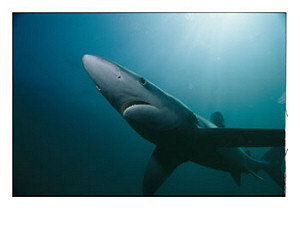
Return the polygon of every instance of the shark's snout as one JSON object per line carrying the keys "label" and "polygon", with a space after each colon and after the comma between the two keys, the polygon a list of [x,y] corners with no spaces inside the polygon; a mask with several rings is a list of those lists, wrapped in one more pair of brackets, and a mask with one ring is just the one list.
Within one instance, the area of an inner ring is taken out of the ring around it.
{"label": "shark's snout", "polygon": [[82,56],[82,60],[85,65],[86,63],[88,60],[88,59],[94,57],[91,55],[85,54]]}
{"label": "shark's snout", "polygon": [[83,54],[82,60],[84,67],[92,79],[94,80],[96,75],[97,75],[104,69],[106,64],[102,58],[96,56],[85,54],[84,56]]}
{"label": "shark's snout", "polygon": [[84,54],[82,57],[82,61],[85,68],[86,69],[88,69],[90,67],[93,62],[95,62],[96,58],[96,57],[92,55]]}
{"label": "shark's snout", "polygon": [[97,61],[96,56],[85,54],[84,56],[83,54],[82,60],[85,70],[86,70],[93,81],[95,81],[96,77],[95,79],[96,74],[95,71],[97,63]]}
{"label": "shark's snout", "polygon": [[98,70],[102,68],[103,67],[113,67],[115,64],[101,57],[87,54],[84,54],[82,58],[82,62],[83,62],[85,68],[88,69],[95,67],[97,67]]}
{"label": "shark's snout", "polygon": [[98,87],[99,86],[106,84],[107,81],[113,79],[114,75],[116,75],[118,72],[116,65],[109,61],[103,58],[96,56],[86,54],[82,56],[82,61],[85,69],[88,73],[90,77]]}

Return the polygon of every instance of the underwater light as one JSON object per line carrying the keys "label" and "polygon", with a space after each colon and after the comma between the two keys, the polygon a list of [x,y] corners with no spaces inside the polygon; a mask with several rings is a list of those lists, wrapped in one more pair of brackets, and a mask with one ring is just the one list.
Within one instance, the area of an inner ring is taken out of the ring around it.
{"label": "underwater light", "polygon": [[233,45],[239,40],[243,38],[244,34],[242,31],[252,23],[255,18],[253,14],[245,13],[188,13],[184,15],[184,27],[185,31],[181,34],[185,34],[182,37],[182,44],[186,50],[193,52],[197,49],[201,52],[203,48],[210,51],[212,53],[216,53],[227,45]]}
{"label": "underwater light", "polygon": [[208,26],[209,27],[205,26],[206,28],[221,29],[222,27],[231,28],[235,28],[235,29],[239,26],[244,25],[247,20],[247,14],[243,13],[209,13],[209,15],[208,16],[203,14],[197,13],[190,13],[185,16],[185,18],[192,24],[190,25],[199,27],[197,26],[210,25]]}

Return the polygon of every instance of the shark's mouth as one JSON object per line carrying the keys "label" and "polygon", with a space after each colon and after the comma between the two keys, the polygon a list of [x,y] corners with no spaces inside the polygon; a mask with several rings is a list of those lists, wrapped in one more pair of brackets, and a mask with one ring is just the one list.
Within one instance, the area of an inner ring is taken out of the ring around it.
{"label": "shark's mouth", "polygon": [[140,105],[151,105],[151,104],[144,101],[129,101],[127,102],[126,102],[122,105],[121,110],[123,114],[128,108],[129,108],[133,106]]}

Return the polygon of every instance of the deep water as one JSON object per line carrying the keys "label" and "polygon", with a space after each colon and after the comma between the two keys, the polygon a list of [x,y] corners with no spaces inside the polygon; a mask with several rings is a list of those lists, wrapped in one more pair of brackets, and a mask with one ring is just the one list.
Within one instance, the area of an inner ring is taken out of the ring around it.
{"label": "deep water", "polygon": [[[14,195],[141,195],[143,175],[150,157],[155,146],[137,134],[100,94],[84,69],[81,60],[82,54],[92,54],[101,56],[123,65],[153,82],[161,88],[181,100],[195,112],[207,118],[215,111],[223,112],[227,127],[238,128],[262,128],[283,129],[285,125],[285,69],[286,15],[282,13],[262,13],[224,14],[200,13],[196,14],[174,13],[147,13],[63,14],[13,14],[13,120],[14,140],[13,165]],[[158,195],[278,195],[282,193],[277,185],[263,171],[258,174],[266,179],[262,182],[250,175],[242,175],[242,183],[239,188],[229,174],[188,162],[178,167],[157,192]],[[255,157],[260,158],[268,148],[252,149]]]}

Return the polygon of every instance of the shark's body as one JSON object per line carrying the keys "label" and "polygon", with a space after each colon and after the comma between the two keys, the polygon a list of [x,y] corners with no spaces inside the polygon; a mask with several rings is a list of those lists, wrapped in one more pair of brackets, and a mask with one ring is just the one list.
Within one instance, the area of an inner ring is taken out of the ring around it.
{"label": "shark's body", "polygon": [[[261,169],[265,170],[284,191],[285,182],[284,175],[280,170],[281,164],[284,159],[284,130],[264,129],[231,129],[225,128],[225,123],[222,114],[218,112],[211,115],[210,121],[194,113],[184,104],[142,77],[130,71],[119,65],[99,57],[90,55],[83,55],[83,62],[84,66],[97,88],[110,103],[132,127],[136,132],[156,146],[145,173],[143,184],[143,194],[153,194],[173,171],[178,166],[184,162],[191,161],[213,169],[229,172],[237,184],[240,184],[240,173],[249,173],[258,178],[256,172]],[[274,147],[263,156],[262,160],[257,160],[251,157],[248,151],[243,151],[240,147]]]}

